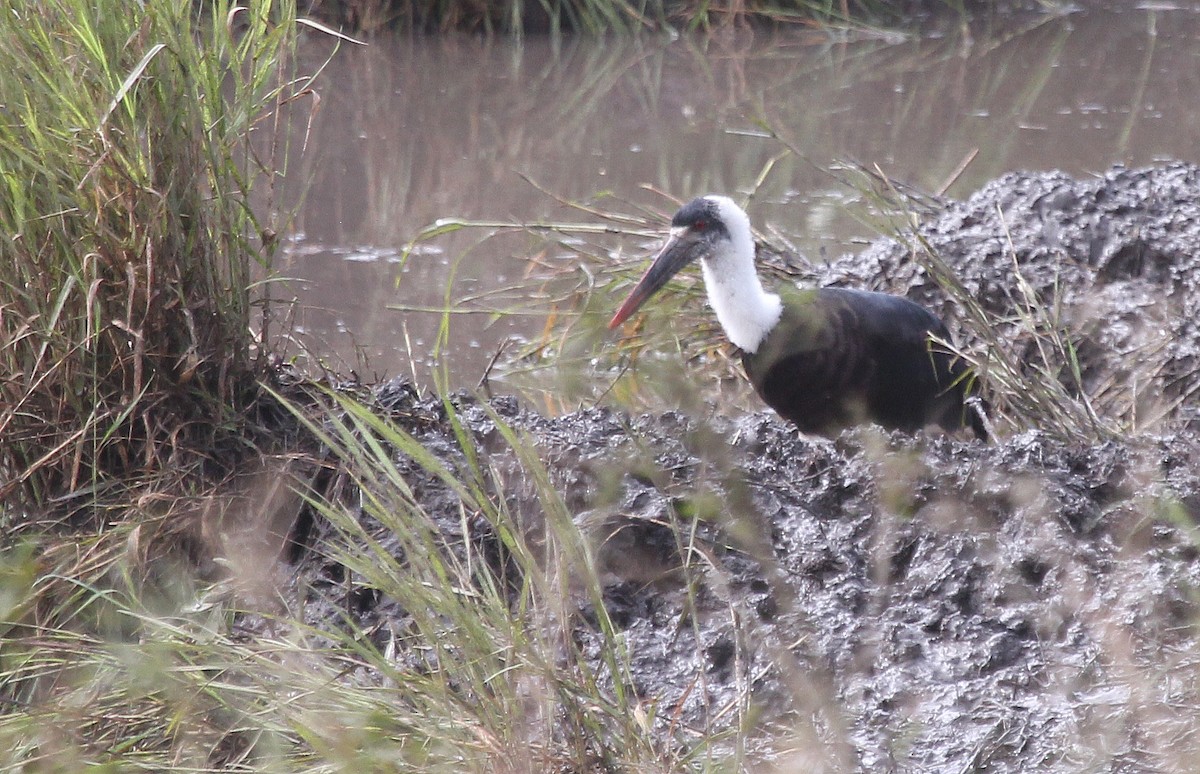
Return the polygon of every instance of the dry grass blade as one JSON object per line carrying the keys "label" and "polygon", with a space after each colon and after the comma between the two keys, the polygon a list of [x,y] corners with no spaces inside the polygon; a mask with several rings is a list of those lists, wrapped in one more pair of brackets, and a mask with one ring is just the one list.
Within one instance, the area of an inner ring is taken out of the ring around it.
{"label": "dry grass blade", "polygon": [[[392,406],[390,419],[377,407],[343,393],[326,393],[331,412],[317,417],[293,403],[290,407],[329,450],[339,484],[326,492],[308,491],[306,499],[332,530],[319,547],[329,565],[344,567],[348,588],[372,592],[404,612],[405,632],[362,633],[353,623],[338,644],[385,681],[378,690],[392,695],[386,729],[374,740],[401,762],[428,770],[521,771],[561,767],[576,771],[602,764],[624,770],[679,762],[681,770],[691,770],[648,732],[646,712],[628,686],[633,685],[622,637],[608,617],[591,546],[534,447],[486,408],[499,440],[484,451],[448,400],[436,435],[457,441],[455,453],[432,453],[421,438],[426,420]],[[582,653],[573,633],[581,614],[578,607],[590,609],[603,646],[600,652]],[[344,730],[310,727],[309,739],[319,751],[333,750]],[[358,693],[347,680],[326,687],[327,701],[348,701]],[[452,517],[439,490],[458,502],[458,514]],[[705,744],[687,740],[692,755]],[[682,746],[687,735],[681,728],[675,736]]]}

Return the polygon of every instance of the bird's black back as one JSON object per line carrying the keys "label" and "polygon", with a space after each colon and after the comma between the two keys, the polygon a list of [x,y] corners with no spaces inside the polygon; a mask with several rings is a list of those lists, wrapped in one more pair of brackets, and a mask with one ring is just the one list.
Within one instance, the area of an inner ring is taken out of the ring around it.
{"label": "bird's black back", "polygon": [[930,341],[930,335],[949,342],[946,326],[928,310],[902,297],[852,289],[824,288],[794,291],[785,296],[782,317],[755,352],[742,355],[749,379],[766,403],[805,432],[832,435],[849,426],[873,421],[886,428],[913,431],[934,423],[950,431],[969,425],[981,439],[988,435],[978,414],[963,407],[971,376],[962,361]]}

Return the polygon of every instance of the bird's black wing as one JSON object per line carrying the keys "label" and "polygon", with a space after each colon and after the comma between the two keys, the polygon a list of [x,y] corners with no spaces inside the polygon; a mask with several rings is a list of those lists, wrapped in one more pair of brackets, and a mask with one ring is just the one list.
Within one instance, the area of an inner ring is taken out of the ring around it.
{"label": "bird's black wing", "polygon": [[963,425],[963,394],[965,366],[955,357],[930,341],[930,335],[949,341],[945,325],[928,310],[902,297],[851,289],[825,288],[817,290],[797,290],[784,296],[784,315],[756,353],[744,357],[747,373],[766,403],[805,431],[829,435],[855,423],[874,422],[889,428],[915,430],[933,423],[952,430]]}
{"label": "bird's black wing", "polygon": [[899,428],[937,424],[950,431],[968,425],[980,439],[987,440],[988,433],[978,410],[964,404],[974,385],[973,375],[964,360],[930,337],[950,344],[951,337],[944,323],[929,310],[903,297],[850,289],[823,289],[823,293],[839,296],[857,310],[859,323],[866,337],[871,341],[879,374],[872,399],[884,413],[894,417]]}

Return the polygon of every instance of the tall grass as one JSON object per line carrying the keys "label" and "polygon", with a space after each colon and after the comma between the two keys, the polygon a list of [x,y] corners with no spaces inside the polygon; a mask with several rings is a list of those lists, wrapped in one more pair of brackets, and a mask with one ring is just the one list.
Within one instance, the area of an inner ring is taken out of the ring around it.
{"label": "tall grass", "polygon": [[[227,630],[223,604],[196,605],[198,583],[218,575],[210,555],[221,546],[221,522],[238,500],[205,495],[205,476],[181,476],[187,472],[228,472],[250,442],[248,414],[259,392],[254,277],[273,252],[273,225],[250,210],[250,189],[274,160],[255,157],[248,138],[256,128],[270,133],[272,114],[303,86],[287,82],[295,14],[288,0],[236,8],[225,1],[197,6],[165,0],[55,0],[6,4],[0,25],[0,400],[0,503],[6,538],[0,549],[0,769],[74,770],[87,765],[184,769],[225,764],[261,745],[238,732],[254,704],[235,691],[221,693],[239,655],[212,649]],[[255,147],[270,155],[270,142]]]}
{"label": "tall grass", "polygon": [[252,129],[270,130],[270,114],[293,89],[280,77],[287,71],[295,11],[289,0],[236,9],[229,1],[204,5],[211,17],[187,2],[124,0],[101,4],[80,0],[10,3],[0,21],[0,101],[5,115],[0,125],[0,400],[0,495],[19,494],[32,503],[102,485],[119,477],[216,460],[236,441],[254,393],[254,338],[251,332],[253,266],[271,255],[274,232],[249,209],[248,196],[263,168],[246,141]]}
{"label": "tall grass", "polygon": [[[531,498],[524,504],[459,419],[451,403],[444,404],[447,419],[437,434],[450,430],[458,445],[450,454],[433,452],[415,435],[421,422],[381,416],[380,409],[337,395],[335,415],[309,428],[321,438],[340,474],[340,486],[311,496],[311,503],[332,529],[319,550],[348,571],[348,588],[369,590],[398,603],[408,631],[382,638],[383,649],[360,644],[358,650],[397,690],[389,720],[402,730],[386,742],[397,762],[440,770],[460,764],[473,771],[581,770],[592,760],[600,767],[649,762],[670,755],[652,745],[630,685],[620,639],[605,612],[594,558],[536,452],[494,415],[498,444],[511,450],[520,471],[508,471]],[[597,661],[586,660],[570,636],[577,602],[592,608],[604,645]],[[461,515],[447,514],[441,492],[460,505]]]}
{"label": "tall grass", "polygon": [[[636,696],[623,634],[607,616],[593,546],[531,443],[491,413],[497,433],[484,443],[465,427],[449,402],[437,418],[339,394],[324,394],[317,412],[289,404],[326,451],[320,459],[274,459],[247,498],[214,497],[224,536],[223,581],[202,588],[187,582],[192,573],[159,567],[175,584],[145,584],[143,547],[135,529],[120,543],[93,540],[40,555],[18,547],[4,557],[0,586],[5,645],[0,654],[0,769],[34,765],[64,771],[91,764],[125,769],[331,771],[721,771],[728,753],[714,750],[728,735],[681,727],[655,699]],[[295,515],[296,500],[271,502],[265,481],[286,482],[316,519],[307,573],[284,589],[268,561],[283,545],[254,539],[277,514]],[[590,616],[586,643],[576,637],[585,611]]]}

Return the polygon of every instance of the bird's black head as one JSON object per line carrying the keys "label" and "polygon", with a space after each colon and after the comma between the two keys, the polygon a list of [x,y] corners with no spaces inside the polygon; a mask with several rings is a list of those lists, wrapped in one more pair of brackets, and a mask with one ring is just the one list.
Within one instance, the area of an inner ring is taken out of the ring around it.
{"label": "bird's black head", "polygon": [[744,213],[727,197],[711,195],[694,199],[678,210],[672,218],[670,234],[665,244],[646,272],[609,323],[611,329],[626,319],[683,267],[699,259],[706,259],[720,252],[732,243],[730,233],[730,222],[744,221],[742,227],[749,239],[749,225]]}
{"label": "bird's black head", "polygon": [[705,196],[693,199],[678,210],[673,217],[671,223],[672,229],[684,229],[698,236],[702,235],[712,240],[723,238],[729,239],[728,227],[721,213],[720,200],[714,196]]}

